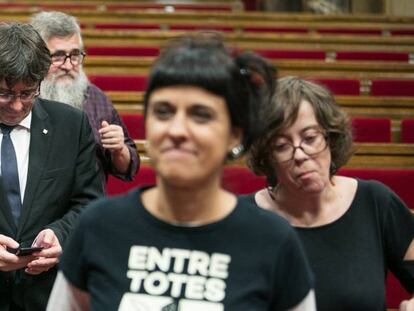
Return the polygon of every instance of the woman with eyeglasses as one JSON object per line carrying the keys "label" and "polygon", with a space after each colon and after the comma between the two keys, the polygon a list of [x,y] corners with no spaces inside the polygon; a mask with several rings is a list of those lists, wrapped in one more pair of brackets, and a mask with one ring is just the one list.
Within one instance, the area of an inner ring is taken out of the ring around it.
{"label": "woman with eyeglasses", "polygon": [[315,310],[312,277],[297,237],[292,229],[281,217],[247,203],[240,205],[235,195],[224,190],[221,185],[222,170],[226,160],[240,156],[248,148],[260,125],[256,117],[257,109],[274,91],[274,68],[254,53],[240,53],[233,58],[218,36],[198,34],[172,41],[155,63],[150,74],[144,102],[146,127],[147,153],[156,172],[156,186],[136,189],[123,196],[101,200],[91,205],[83,215],[63,254],[60,267],[62,271],[53,291],[48,310],[62,310],[72,303],[84,310],[213,311],[238,311]]}
{"label": "woman with eyeglasses", "polygon": [[[384,279],[388,268],[397,276],[408,291],[414,292],[414,222],[412,214],[396,194],[379,182],[363,180],[335,175],[339,168],[344,165],[353,153],[353,139],[348,117],[335,102],[333,97],[324,87],[296,77],[279,78],[277,90],[270,104],[263,111],[263,120],[267,133],[254,142],[248,157],[250,166],[256,174],[267,176],[269,187],[247,196],[241,200],[252,202],[285,218],[295,228],[303,243],[315,275],[315,291],[318,310],[325,311],[386,310]],[[412,310],[413,300],[401,304],[401,310]]]}

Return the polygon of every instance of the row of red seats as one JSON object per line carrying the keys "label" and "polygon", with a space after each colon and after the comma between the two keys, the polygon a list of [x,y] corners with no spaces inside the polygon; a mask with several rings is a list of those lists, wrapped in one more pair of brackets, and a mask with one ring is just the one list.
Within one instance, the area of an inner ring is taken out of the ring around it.
{"label": "row of red seats", "polygon": [[[388,118],[380,118],[356,117],[352,119],[352,124],[354,131],[354,140],[357,142],[370,142],[387,143],[391,142],[391,120]],[[129,132],[131,138],[136,139],[145,139],[145,133],[144,118],[142,114],[138,113],[122,113],[121,116]],[[402,142],[409,143],[414,143],[414,119],[407,119],[402,121]]]}
{"label": "row of red seats", "polygon": [[[91,26],[96,29],[116,30],[163,30],[188,31],[210,30],[228,32],[242,31],[243,32],[277,33],[297,33],[304,34],[312,32],[322,34],[333,35],[342,34],[346,35],[397,36],[414,36],[414,28],[391,28],[386,30],[379,28],[347,27],[339,27],[319,28],[315,26],[306,27],[290,26],[250,26],[248,25],[239,27],[222,24],[167,24],[130,22],[118,23],[95,23]],[[91,25],[82,24],[82,28],[87,28]]]}
{"label": "row of red seats", "polygon": [[[336,95],[349,95],[358,96],[362,95],[381,96],[414,96],[414,79],[371,79],[366,85],[369,89],[369,91],[363,91],[364,87],[359,79],[336,78],[315,78],[313,77],[308,79],[326,86],[329,89]],[[105,75],[91,75],[89,80],[105,91],[134,91],[141,92],[145,90],[147,81],[147,76],[143,75],[127,75],[123,76]]]}
{"label": "row of red seats", "polygon": [[[397,51],[343,51],[329,52],[322,50],[283,49],[254,49],[257,53],[269,59],[289,59],[318,60],[339,61],[343,60],[380,61],[392,61],[409,63],[414,57],[409,52]],[[158,56],[160,51],[159,47],[153,46],[90,46],[86,48],[87,54],[93,56],[137,56],[141,57],[150,56],[154,57]]]}
{"label": "row of red seats", "polygon": [[414,143],[414,119],[410,118],[406,118],[401,121],[401,141],[404,143]]}
{"label": "row of red seats", "polygon": [[[399,195],[410,208],[414,210],[414,194],[411,187],[414,183],[414,169],[398,169],[394,168],[390,169],[368,168],[342,168],[339,173],[340,175],[358,177],[358,178],[379,180],[388,186]],[[266,186],[266,181],[264,177],[257,176],[245,167],[241,166],[228,166],[224,168],[223,181],[223,186],[230,191],[237,194],[244,194],[253,192]],[[107,195],[115,195],[125,192],[137,186],[155,184],[155,171],[149,166],[142,166],[134,181],[132,182],[125,182],[110,176],[107,186]]]}
{"label": "row of red seats", "polygon": [[83,3],[79,2],[75,3],[41,3],[41,1],[36,3],[18,2],[12,3],[9,1],[5,3],[0,3],[0,8],[5,9],[13,8],[16,9],[23,9],[40,8],[46,10],[56,10],[60,11],[71,10],[88,10],[111,11],[138,10],[160,10],[169,12],[180,11],[191,11],[214,12],[229,12],[233,10],[233,7],[231,3],[214,4],[202,3],[180,3],[176,1],[164,1],[164,3],[146,3],[132,2],[119,4],[110,3],[106,4],[103,2],[97,4],[91,3]]}
{"label": "row of red seats", "polygon": [[[365,179],[372,179],[380,181],[387,185],[399,195],[404,200],[408,207],[414,208],[414,197],[412,189],[414,182],[414,170],[408,169],[356,169],[346,168],[340,170],[339,175],[350,176]],[[230,191],[239,194],[251,193],[266,186],[266,182],[264,177],[259,177],[255,175],[245,167],[235,167],[229,166],[225,168],[223,176],[223,186]],[[155,172],[151,167],[143,166],[133,182],[127,183],[114,178],[110,176],[107,187],[107,191],[108,195],[114,195],[125,192],[136,186],[143,185],[150,185],[155,183]],[[399,303],[410,296],[399,284],[390,272],[387,279],[387,304],[388,308],[398,308]]]}

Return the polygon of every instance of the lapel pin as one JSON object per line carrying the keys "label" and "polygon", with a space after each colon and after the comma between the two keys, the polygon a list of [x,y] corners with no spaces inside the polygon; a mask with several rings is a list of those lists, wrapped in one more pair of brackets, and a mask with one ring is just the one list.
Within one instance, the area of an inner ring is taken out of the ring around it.
{"label": "lapel pin", "polygon": [[43,129],[43,134],[47,135],[46,134],[48,133],[48,130],[47,129]]}

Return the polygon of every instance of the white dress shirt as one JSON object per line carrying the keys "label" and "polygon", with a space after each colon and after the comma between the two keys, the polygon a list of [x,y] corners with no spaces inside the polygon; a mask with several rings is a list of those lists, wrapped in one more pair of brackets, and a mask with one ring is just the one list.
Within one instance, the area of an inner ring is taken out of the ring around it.
{"label": "white dress shirt", "polygon": [[[31,111],[28,116],[24,119],[11,131],[10,136],[15,150],[18,170],[21,199],[22,203],[23,202],[27,179],[29,159],[30,135],[30,130],[32,115]],[[1,144],[3,137],[3,135],[0,130],[0,153],[1,151]],[[2,164],[0,157],[0,168]]]}

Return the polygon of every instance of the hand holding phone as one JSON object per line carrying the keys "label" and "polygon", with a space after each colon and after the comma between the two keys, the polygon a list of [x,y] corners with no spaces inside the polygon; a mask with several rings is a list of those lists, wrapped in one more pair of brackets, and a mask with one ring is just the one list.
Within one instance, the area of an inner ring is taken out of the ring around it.
{"label": "hand holding phone", "polygon": [[8,246],[7,251],[8,251],[18,256],[25,256],[30,255],[35,252],[41,251],[44,248],[42,247],[27,247],[9,248]]}

